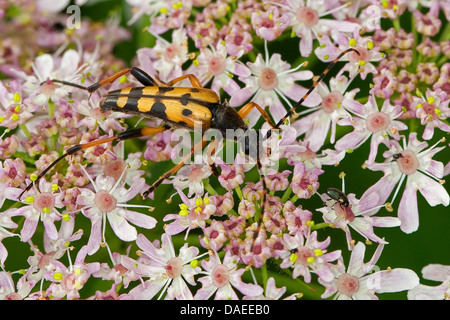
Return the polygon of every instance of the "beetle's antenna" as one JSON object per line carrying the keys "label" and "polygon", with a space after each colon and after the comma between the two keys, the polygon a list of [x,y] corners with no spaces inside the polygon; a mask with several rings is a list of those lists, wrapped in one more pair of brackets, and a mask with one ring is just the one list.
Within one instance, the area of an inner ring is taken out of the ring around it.
{"label": "beetle's antenna", "polygon": [[286,119],[294,113],[296,109],[302,105],[302,104],[316,87],[329,72],[335,65],[340,59],[341,57],[350,52],[354,52],[360,55],[360,54],[357,50],[353,48],[350,48],[342,52],[331,62],[330,62],[328,66],[317,79],[316,79],[311,87],[306,93],[292,108],[288,110],[285,116],[277,123],[275,127],[278,128],[284,123]]}

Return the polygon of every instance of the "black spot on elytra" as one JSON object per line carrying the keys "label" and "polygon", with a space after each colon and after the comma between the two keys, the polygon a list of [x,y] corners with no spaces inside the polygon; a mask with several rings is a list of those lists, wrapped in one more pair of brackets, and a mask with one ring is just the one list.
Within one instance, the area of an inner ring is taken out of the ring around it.
{"label": "black spot on elytra", "polygon": [[163,120],[167,120],[167,116],[165,110],[166,110],[166,106],[160,101],[156,101],[152,106],[151,110],[151,114],[155,117],[159,118]]}
{"label": "black spot on elytra", "polygon": [[167,92],[172,91],[176,88],[173,87],[159,87],[158,89],[158,93],[159,95],[163,95]]}
{"label": "black spot on elytra", "polygon": [[193,112],[189,109],[183,109],[182,111],[182,115],[185,116],[190,116],[192,113]]}
{"label": "black spot on elytra", "polygon": [[191,97],[191,94],[189,93],[185,93],[187,94],[183,94],[180,99],[180,103],[183,105],[187,105],[188,104]]}

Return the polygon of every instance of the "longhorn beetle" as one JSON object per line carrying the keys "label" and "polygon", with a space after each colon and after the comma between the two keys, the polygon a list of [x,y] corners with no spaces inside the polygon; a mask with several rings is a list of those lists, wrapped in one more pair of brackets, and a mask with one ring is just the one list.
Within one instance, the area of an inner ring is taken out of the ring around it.
{"label": "longhorn beetle", "polygon": [[[360,54],[357,50],[350,48],[339,54],[313,83],[311,87],[299,101],[274,125],[268,113],[256,103],[252,102],[247,103],[238,112],[225,101],[221,102],[217,93],[209,89],[203,88],[199,80],[192,74],[184,75],[165,83],[156,77],[152,77],[137,67],[127,68],[109,77],[103,79],[89,86],[85,86],[56,79],[48,80],[48,81],[78,88],[93,93],[105,84],[111,83],[126,74],[130,74],[144,86],[142,87],[129,87],[108,92],[100,102],[100,110],[104,112],[110,110],[136,115],[149,118],[154,117],[164,121],[161,127],[147,127],[127,130],[111,137],[95,140],[88,143],[74,145],[42,171],[37,177],[34,184],[62,159],[79,151],[108,142],[119,141],[151,135],[178,127],[193,130],[196,122],[201,122],[202,140],[194,145],[189,154],[182,158],[180,162],[154,182],[142,195],[144,199],[152,192],[166,179],[174,174],[194,155],[200,144],[203,149],[207,141],[203,134],[208,128],[216,129],[223,133],[228,129],[233,129],[243,133],[234,140],[243,141],[244,154],[249,155],[251,147],[248,142],[247,134],[251,131],[243,120],[253,108],[257,109],[271,128],[261,140],[257,134],[256,163],[263,184],[262,208],[260,217],[253,238],[254,244],[259,234],[266,202],[267,187],[260,160],[260,143],[269,137],[272,130],[279,129],[284,122],[296,111],[315,88],[342,56],[351,51]],[[176,87],[172,86],[187,78],[193,87]],[[19,196],[19,200],[25,192],[31,189],[33,181],[22,192]]]}

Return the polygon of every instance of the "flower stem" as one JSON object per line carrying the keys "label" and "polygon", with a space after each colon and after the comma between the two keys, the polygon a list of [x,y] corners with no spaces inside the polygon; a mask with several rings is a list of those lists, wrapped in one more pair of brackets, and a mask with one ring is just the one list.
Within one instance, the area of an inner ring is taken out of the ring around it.
{"label": "flower stem", "polygon": [[27,137],[27,138],[31,138],[31,134],[29,130],[28,129],[25,124],[20,124],[19,126],[24,133]]}
{"label": "flower stem", "polygon": [[330,226],[330,224],[328,223],[322,222],[324,223],[315,224],[311,227],[311,231],[325,228]]}

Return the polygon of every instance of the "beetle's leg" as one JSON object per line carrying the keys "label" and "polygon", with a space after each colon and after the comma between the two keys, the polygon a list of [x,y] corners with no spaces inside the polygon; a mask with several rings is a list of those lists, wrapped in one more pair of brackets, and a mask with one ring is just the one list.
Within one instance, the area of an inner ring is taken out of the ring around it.
{"label": "beetle's leg", "polygon": [[189,154],[188,154],[177,164],[157,179],[146,191],[141,194],[144,199],[148,197],[148,195],[152,192],[165,180],[169,178],[177,172],[185,163],[187,161],[197,152],[199,148],[202,148],[206,145],[207,141],[204,136],[203,136],[201,141],[198,142],[194,145]]}
{"label": "beetle's leg", "polygon": [[146,127],[139,129],[133,129],[125,131],[113,136],[96,140],[83,144],[78,144],[71,147],[62,155],[54,161],[48,166],[37,176],[36,180],[28,185],[21,193],[18,198],[20,201],[20,199],[24,193],[32,188],[33,184],[37,183],[44,175],[60,161],[70,155],[74,154],[79,151],[95,146],[114,141],[119,141],[151,135],[167,130],[167,127]]}
{"label": "beetle's leg", "polygon": [[249,102],[241,108],[238,112],[239,116],[243,119],[256,107],[257,109],[261,114],[265,120],[273,129],[277,128],[274,123],[273,123],[271,118],[267,112],[261,107],[257,104],[253,102]]}
{"label": "beetle's leg", "polygon": [[219,172],[215,163],[213,159],[212,160],[212,155],[215,154],[216,150],[218,146],[219,140],[217,139],[213,139],[208,146],[207,150],[206,151],[206,156],[207,162],[210,167],[211,171],[215,176],[219,176]]}
{"label": "beetle's leg", "polygon": [[181,76],[174,79],[166,83],[163,84],[166,86],[172,86],[177,83],[187,78],[188,78],[194,88],[203,88],[203,87],[200,81],[195,75],[191,74],[188,74]]}
{"label": "beetle's leg", "polygon": [[[256,164],[259,172],[263,187],[263,192],[261,204],[261,211],[259,219],[257,225],[255,232],[254,230],[252,245],[250,249],[250,252],[257,254],[260,252],[257,252],[263,248],[259,248],[256,252],[254,251],[256,242],[257,242],[258,237],[260,234],[261,228],[263,225],[263,221],[266,207],[267,191],[267,186],[263,169],[260,159],[259,153],[258,149],[257,154]],[[258,140],[258,148],[260,147],[260,143]]]}
{"label": "beetle's leg", "polygon": [[153,78],[144,71],[137,67],[130,67],[132,68],[127,68],[120,71],[113,75],[103,79],[89,86],[84,86],[69,82],[61,80],[55,79],[49,81],[80,88],[87,91],[91,94],[102,86],[106,84],[111,83],[126,74],[129,73],[139,81],[142,85],[147,86],[157,86],[163,84]]}

